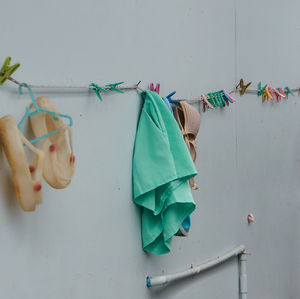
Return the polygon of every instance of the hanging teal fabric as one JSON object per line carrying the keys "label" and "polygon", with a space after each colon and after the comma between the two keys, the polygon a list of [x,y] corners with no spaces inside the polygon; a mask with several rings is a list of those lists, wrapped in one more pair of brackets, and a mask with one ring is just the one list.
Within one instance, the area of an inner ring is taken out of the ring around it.
{"label": "hanging teal fabric", "polygon": [[170,251],[172,238],[177,232],[185,218],[193,212],[195,207],[188,180],[197,174],[196,170],[187,147],[175,119],[164,103],[161,97],[156,93],[148,90],[142,93],[144,103],[139,122],[135,142],[135,146],[133,158],[133,190],[134,202],[138,205],[142,207],[142,235],[143,249],[148,252],[155,254],[164,254]]}

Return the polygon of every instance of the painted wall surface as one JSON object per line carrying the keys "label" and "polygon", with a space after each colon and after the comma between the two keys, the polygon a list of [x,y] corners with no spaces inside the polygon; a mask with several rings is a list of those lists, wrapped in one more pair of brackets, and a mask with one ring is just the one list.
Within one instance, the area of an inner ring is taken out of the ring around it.
{"label": "painted wall surface", "polygon": [[[299,277],[300,141],[299,97],[292,97],[281,103],[263,103],[253,95],[237,96],[238,102],[223,110],[218,109],[202,114],[201,128],[197,139],[198,149],[197,167],[199,172],[196,181],[200,189],[194,192],[197,208],[192,217],[192,228],[188,238],[175,238],[170,255],[154,256],[142,252],[140,236],[140,210],[132,203],[131,176],[131,160],[138,117],[142,102],[137,92],[131,91],[124,94],[108,94],[101,103],[92,92],[65,90],[37,90],[36,95],[46,95],[54,101],[61,112],[71,114],[74,120],[74,139],[77,161],[77,170],[71,186],[64,190],[55,190],[43,183],[44,202],[34,213],[25,213],[18,207],[10,178],[10,171],[4,153],[0,149],[0,228],[1,244],[0,264],[1,298],[30,299],[159,298],[173,299],[192,298],[238,298],[238,267],[236,259],[194,278],[182,281],[164,288],[146,289],[145,276],[180,271],[222,254],[240,244],[245,244],[248,252],[248,280],[249,298],[279,299],[284,298],[295,299],[300,297]],[[241,76],[248,80],[260,80],[275,86],[282,85],[298,86],[300,71],[298,60],[300,45],[300,20],[298,16],[300,5],[298,1],[193,0],[143,1],[139,0],[97,1],[30,1],[1,0],[1,60],[9,55],[23,64],[14,77],[19,80],[37,84],[87,85],[91,82],[104,83],[123,81],[131,85],[142,79],[143,88],[151,81],[161,83],[161,95],[176,90],[179,97],[193,97],[206,92],[232,87]],[[15,85],[8,83],[0,89],[0,115],[12,114],[19,121],[30,101],[28,94],[19,95]],[[248,226],[246,219],[248,212],[254,213],[256,222]]]}

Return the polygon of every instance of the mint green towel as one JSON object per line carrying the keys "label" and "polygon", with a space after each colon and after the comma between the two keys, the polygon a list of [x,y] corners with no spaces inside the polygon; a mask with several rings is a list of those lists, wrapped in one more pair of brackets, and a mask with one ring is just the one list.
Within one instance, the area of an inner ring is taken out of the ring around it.
{"label": "mint green towel", "polygon": [[143,249],[148,252],[155,254],[163,254],[170,252],[172,237],[178,231],[184,219],[192,213],[195,207],[188,180],[197,174],[196,170],[187,147],[175,119],[164,103],[161,97],[156,93],[148,90],[142,93],[144,104],[141,114],[136,135],[134,152],[133,157],[133,190],[134,202],[142,207],[142,235]]}

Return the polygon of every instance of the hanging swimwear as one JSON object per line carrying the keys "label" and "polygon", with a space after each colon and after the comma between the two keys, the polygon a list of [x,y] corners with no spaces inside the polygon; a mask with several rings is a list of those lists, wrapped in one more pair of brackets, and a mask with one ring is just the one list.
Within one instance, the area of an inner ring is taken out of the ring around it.
{"label": "hanging swimwear", "polygon": [[[200,128],[200,115],[198,111],[192,106],[185,101],[181,101],[181,102],[173,104],[174,116],[178,124],[186,144],[189,150],[194,163],[196,162],[196,139],[198,132]],[[187,237],[191,224],[191,220],[189,215],[184,221],[180,229],[176,234],[176,236],[182,236]],[[195,183],[193,177],[189,181],[191,188],[194,190],[198,189],[198,187]]]}
{"label": "hanging swimwear", "polygon": [[174,118],[158,94],[148,90],[142,93],[144,100],[144,105],[141,114],[136,135],[133,159],[133,190],[134,202],[142,207],[142,237],[143,249],[148,252],[155,254],[163,254],[170,252],[172,237],[178,231],[183,221],[194,211],[195,207],[188,180],[195,176],[197,173],[189,152],[178,126]]}

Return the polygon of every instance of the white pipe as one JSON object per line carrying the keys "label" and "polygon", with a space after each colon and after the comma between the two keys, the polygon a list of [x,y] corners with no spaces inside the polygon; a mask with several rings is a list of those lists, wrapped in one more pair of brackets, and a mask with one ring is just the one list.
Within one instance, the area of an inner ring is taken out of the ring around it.
{"label": "white pipe", "polygon": [[240,299],[247,299],[247,292],[248,294],[247,287],[247,272],[246,261],[247,261],[245,253],[242,253],[239,258],[240,268],[240,281],[239,285],[240,293]]}
{"label": "white pipe", "polygon": [[146,279],[146,283],[147,287],[157,286],[164,285],[173,281],[179,280],[180,279],[198,274],[203,271],[211,268],[219,264],[220,264],[234,256],[237,256],[241,254],[245,250],[245,246],[244,245],[240,245],[225,254],[224,255],[208,261],[200,265],[196,266],[184,271],[173,274],[163,275],[162,276],[150,277],[148,276]]}

